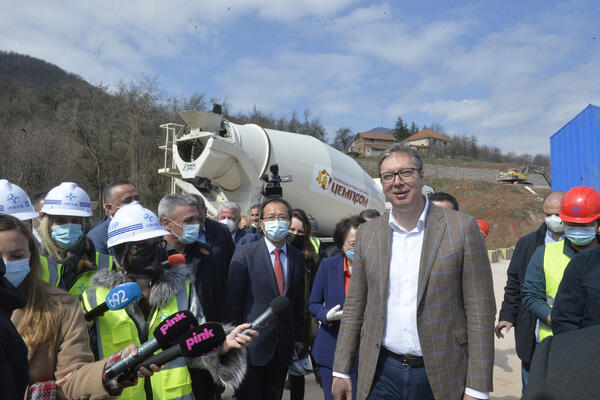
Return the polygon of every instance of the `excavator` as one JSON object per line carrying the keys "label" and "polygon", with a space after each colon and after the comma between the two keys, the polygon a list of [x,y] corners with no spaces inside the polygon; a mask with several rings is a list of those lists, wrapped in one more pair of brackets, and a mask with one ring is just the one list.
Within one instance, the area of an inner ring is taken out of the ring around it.
{"label": "excavator", "polygon": [[502,182],[516,184],[521,184],[534,185],[528,179],[530,173],[536,173],[542,175],[551,188],[551,182],[550,178],[543,167],[539,166],[525,166],[520,169],[514,168],[507,169],[509,170],[499,172],[497,176],[497,180]]}

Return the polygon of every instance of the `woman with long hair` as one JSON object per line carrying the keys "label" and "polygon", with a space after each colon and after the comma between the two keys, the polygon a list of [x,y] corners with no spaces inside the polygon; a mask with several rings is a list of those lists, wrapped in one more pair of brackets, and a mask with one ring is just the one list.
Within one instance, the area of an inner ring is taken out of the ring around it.
{"label": "woman with long hair", "polygon": [[[120,394],[124,386],[118,385],[116,381],[103,379],[104,368],[120,357],[121,351],[107,359],[94,362],[94,357],[90,350],[86,324],[77,298],[41,280],[42,272],[36,241],[29,228],[16,218],[5,214],[0,214],[0,255],[6,265],[6,277],[26,298],[25,308],[13,310],[11,320],[22,337],[28,349],[29,369],[29,381],[28,396],[47,399],[76,398],[87,398],[94,399],[107,398]],[[150,371],[144,369],[142,376],[151,375]],[[131,346],[123,355],[132,350]]]}
{"label": "woman with long hair", "polygon": [[89,218],[92,214],[90,204],[90,199],[86,192],[74,183],[64,182],[49,191],[45,198],[41,211],[44,215],[38,230],[41,238],[41,247],[42,279],[65,290],[73,295],[78,296],[91,287],[91,278],[98,269],[111,269],[113,264],[112,257],[106,254],[96,252],[92,241],[86,237],[90,227]]}

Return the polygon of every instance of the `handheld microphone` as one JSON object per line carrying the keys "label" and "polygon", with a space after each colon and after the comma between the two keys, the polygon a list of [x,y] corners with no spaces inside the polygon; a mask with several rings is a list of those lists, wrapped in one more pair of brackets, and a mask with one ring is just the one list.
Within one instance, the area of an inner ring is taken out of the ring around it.
{"label": "handheld microphone", "polygon": [[171,315],[162,322],[153,332],[154,337],[138,347],[138,351],[136,356],[129,354],[113,364],[105,371],[108,379],[111,379],[129,369],[154,354],[159,348],[166,349],[179,341],[180,337],[189,330],[198,325],[196,318],[190,311],[184,310]]}
{"label": "handheld microphone", "polygon": [[115,287],[107,294],[104,302],[85,313],[84,317],[86,321],[90,321],[105,313],[107,310],[119,310],[141,297],[142,293],[141,289],[137,283],[133,282],[128,282],[123,284],[122,284]]}
{"label": "handheld microphone", "polygon": [[168,256],[167,260],[163,261],[161,264],[162,267],[166,269],[171,268],[177,265],[185,265],[186,263],[185,255],[178,253],[177,253],[169,256]]}
{"label": "handheld microphone", "polygon": [[289,299],[285,296],[279,296],[272,300],[268,308],[258,317],[251,323],[252,327],[243,331],[242,334],[247,334],[248,330],[251,329],[255,330],[264,328],[276,317],[282,314],[289,307],[290,303]]}
{"label": "handheld microphone", "polygon": [[188,331],[180,338],[178,343],[159,353],[150,357],[132,368],[118,380],[130,380],[136,376],[140,368],[144,367],[148,368],[152,364],[159,366],[163,365],[181,356],[193,358],[206,355],[218,349],[224,343],[226,336],[223,328],[220,323],[210,322],[200,325]]}

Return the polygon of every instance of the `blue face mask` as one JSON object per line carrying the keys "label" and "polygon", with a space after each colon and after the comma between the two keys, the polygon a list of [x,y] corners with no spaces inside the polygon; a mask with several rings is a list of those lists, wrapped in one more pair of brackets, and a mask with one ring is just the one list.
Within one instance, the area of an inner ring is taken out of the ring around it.
{"label": "blue face mask", "polygon": [[353,261],[354,253],[354,248],[351,249],[345,252],[347,258],[351,261]]}
{"label": "blue face mask", "polygon": [[181,243],[186,245],[194,243],[198,239],[199,235],[200,228],[200,224],[195,224],[191,225],[182,225],[183,232],[182,236],[179,236],[178,239]]}
{"label": "blue face mask", "polygon": [[287,236],[290,223],[289,221],[283,221],[275,220],[273,221],[264,222],[265,228],[265,233],[267,237],[276,242],[282,240]]}
{"label": "blue face mask", "polygon": [[83,235],[82,227],[80,224],[76,224],[68,223],[69,224],[58,225],[52,227],[52,238],[58,245],[67,250],[71,249],[80,239]]}
{"label": "blue face mask", "polygon": [[565,226],[565,235],[569,240],[569,241],[575,245],[582,246],[589,244],[596,236],[596,227],[573,227]]}
{"label": "blue face mask", "polygon": [[5,277],[13,286],[18,287],[25,278],[30,272],[29,258],[24,258],[24,259],[13,261],[3,260],[6,265],[6,270]]}

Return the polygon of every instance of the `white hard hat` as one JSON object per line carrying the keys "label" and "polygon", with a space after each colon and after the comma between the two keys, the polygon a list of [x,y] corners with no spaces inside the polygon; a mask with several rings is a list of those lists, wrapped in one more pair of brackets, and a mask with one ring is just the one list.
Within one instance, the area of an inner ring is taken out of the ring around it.
{"label": "white hard hat", "polygon": [[23,221],[38,217],[40,215],[35,210],[26,192],[20,187],[11,183],[5,179],[0,179],[0,213],[11,215]]}
{"label": "white hard hat", "polygon": [[163,228],[158,218],[153,212],[141,206],[139,203],[135,202],[121,207],[114,215],[108,227],[108,239],[107,243],[108,247],[112,247],[122,243],[144,240],[157,237],[161,237],[170,233]]}
{"label": "white hard hat", "polygon": [[40,212],[52,215],[75,216],[82,217],[89,217],[92,215],[90,202],[90,198],[86,192],[75,183],[69,182],[63,182],[58,186],[49,191],[45,197],[43,206]]}

